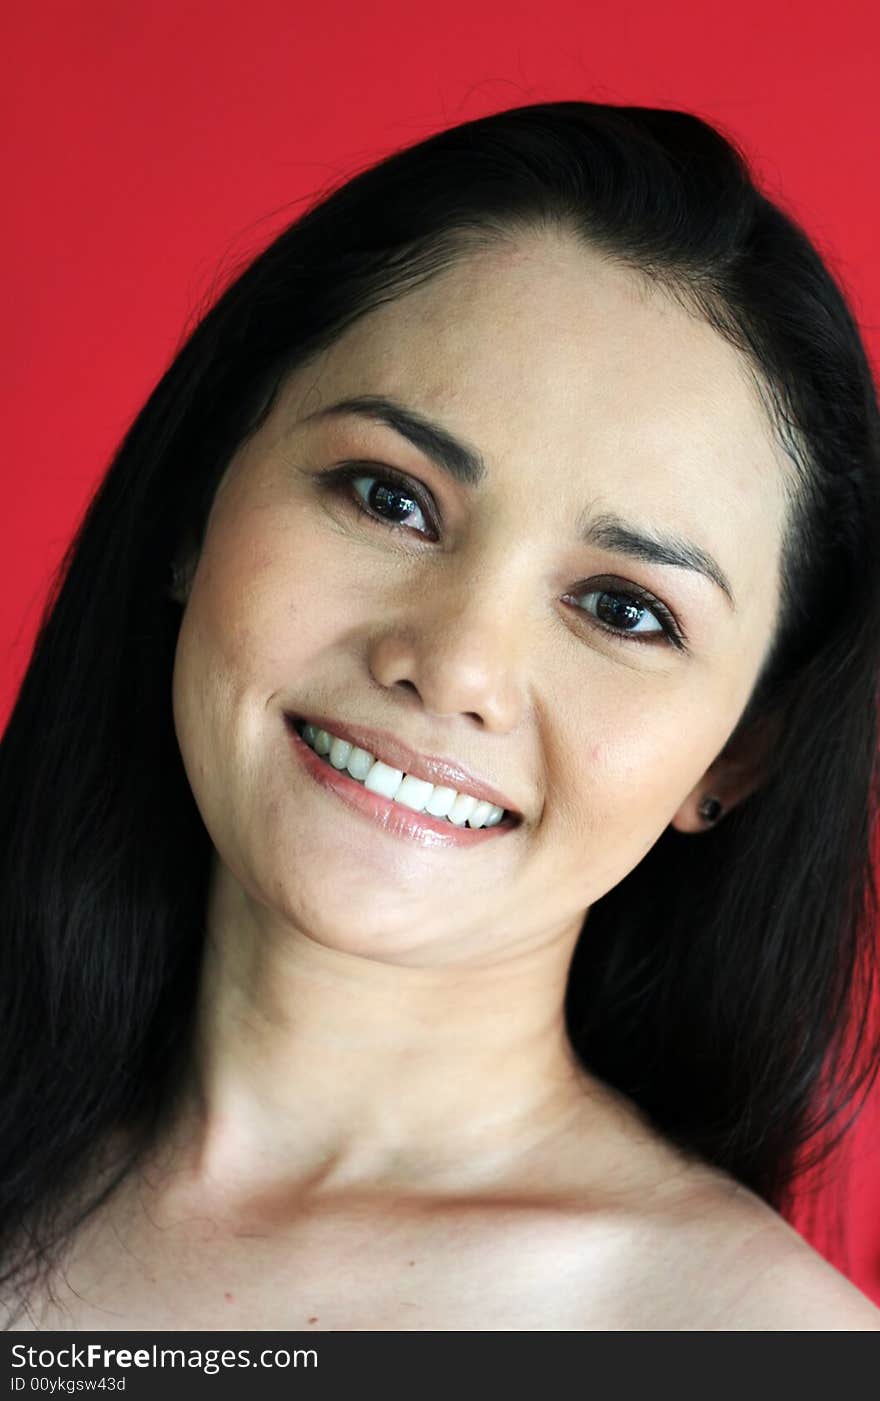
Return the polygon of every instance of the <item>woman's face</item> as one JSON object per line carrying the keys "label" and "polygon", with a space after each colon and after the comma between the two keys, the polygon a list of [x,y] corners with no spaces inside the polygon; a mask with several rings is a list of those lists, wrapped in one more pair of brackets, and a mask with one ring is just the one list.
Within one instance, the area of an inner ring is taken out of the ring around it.
{"label": "woman's face", "polygon": [[[512,248],[481,254],[353,324],[328,351],[290,376],[262,430],[232,459],[217,491],[182,620],[172,684],[176,731],[192,791],[236,898],[267,930],[382,960],[414,963],[485,962],[577,934],[589,906],[633,870],[669,824],[693,830],[693,791],[737,724],[770,642],[779,594],[784,466],[738,352],[658,290],[560,235],[535,235]],[[459,842],[399,831],[401,804],[378,798],[372,817],[320,781],[289,730],[287,714],[386,731],[415,752],[463,766],[498,790],[522,816],[517,826]],[[439,426],[483,460],[479,484],[463,481],[397,428],[365,413],[326,411],[352,397],[381,396]],[[685,541],[706,571],[622,551],[622,531]],[[358,464],[349,483],[329,476],[342,463]]]}

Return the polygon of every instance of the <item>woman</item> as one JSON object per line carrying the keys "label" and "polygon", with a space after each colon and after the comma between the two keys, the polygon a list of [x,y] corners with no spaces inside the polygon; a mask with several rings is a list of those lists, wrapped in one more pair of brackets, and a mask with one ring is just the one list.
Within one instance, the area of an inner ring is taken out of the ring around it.
{"label": "woman", "polygon": [[231,285],[189,339],[131,427],[67,555],[2,745],[4,1284],[10,1329],[879,1329],[880,1312],[785,1222],[794,1172],[827,1153],[874,1064],[861,1024],[871,990],[877,674],[880,661],[880,419],[866,356],[843,295],[803,232],[751,184],[742,156],[717,131],[687,113],[562,101],[505,111],[439,134],[359,174],[302,215]]}

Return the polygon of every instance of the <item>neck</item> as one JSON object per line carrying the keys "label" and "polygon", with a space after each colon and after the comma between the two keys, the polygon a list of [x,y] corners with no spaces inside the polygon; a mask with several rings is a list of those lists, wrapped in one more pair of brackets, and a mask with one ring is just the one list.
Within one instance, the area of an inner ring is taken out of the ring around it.
{"label": "neck", "polygon": [[459,1190],[502,1178],[512,1164],[564,1130],[592,1095],[599,1106],[604,1094],[577,1063],[564,1028],[564,999],[569,962],[580,925],[558,930],[540,945],[491,960],[413,966],[331,948],[288,926],[280,927],[222,871],[213,886],[198,1009],[195,1052],[182,1098],[181,1126],[189,1173],[234,1195],[272,1190],[323,1192],[338,1190]]}

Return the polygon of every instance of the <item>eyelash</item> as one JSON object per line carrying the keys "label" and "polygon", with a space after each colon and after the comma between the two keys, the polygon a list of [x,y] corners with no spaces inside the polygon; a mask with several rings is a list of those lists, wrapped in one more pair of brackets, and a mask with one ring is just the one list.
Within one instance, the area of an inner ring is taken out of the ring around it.
{"label": "eyelash", "polygon": [[[338,494],[345,493],[345,500],[371,523],[397,532],[411,529],[404,523],[387,520],[374,512],[352,489],[354,481],[364,478],[399,491],[413,501],[434,530],[433,514],[421,492],[406,478],[386,469],[365,471],[371,464],[346,464],[322,475],[323,484]],[[660,640],[681,650],[687,649],[685,637],[672,613],[662,602],[640,586],[626,583],[625,588],[595,588],[589,591],[580,587],[567,593],[564,598],[569,599],[607,593],[630,600],[647,607],[661,625],[662,631],[639,635],[624,629],[614,629],[580,608],[595,626],[617,640],[652,646]],[[589,583],[598,585],[620,583],[610,576],[601,576]]]}

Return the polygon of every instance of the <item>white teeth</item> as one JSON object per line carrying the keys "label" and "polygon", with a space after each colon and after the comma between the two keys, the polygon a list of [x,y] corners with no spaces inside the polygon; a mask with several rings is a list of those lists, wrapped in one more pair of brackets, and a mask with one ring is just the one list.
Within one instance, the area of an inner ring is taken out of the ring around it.
{"label": "white teeth", "polygon": [[457,795],[457,790],[446,786],[435,786],[425,805],[425,811],[436,817],[446,817]]}
{"label": "white teeth", "polygon": [[389,799],[400,802],[412,810],[447,819],[460,828],[468,824],[472,829],[497,825],[503,819],[503,808],[444,785],[434,785],[377,760],[370,752],[310,724],[303,724],[301,731],[302,737],[316,753],[326,758],[338,770],[345,770],[369,790]]}
{"label": "white teeth", "polygon": [[347,766],[348,760],[354,746],[351,743],[339,738],[333,737],[328,756],[331,764],[336,768],[341,770]]}
{"label": "white teeth", "polygon": [[364,782],[364,786],[369,790],[390,799],[395,798],[403,780],[403,772],[377,760],[369,772]]}
{"label": "white teeth", "polygon": [[395,795],[395,800],[418,812],[424,811],[427,802],[433,790],[433,785],[410,774],[406,774]]}
{"label": "white teeth", "polygon": [[464,826],[479,802],[476,798],[459,792],[447,816],[448,820],[452,821],[455,825]]}
{"label": "white teeth", "polygon": [[365,780],[375,762],[375,756],[361,748],[354,746],[347,762],[347,770],[351,776],[361,781]]}

